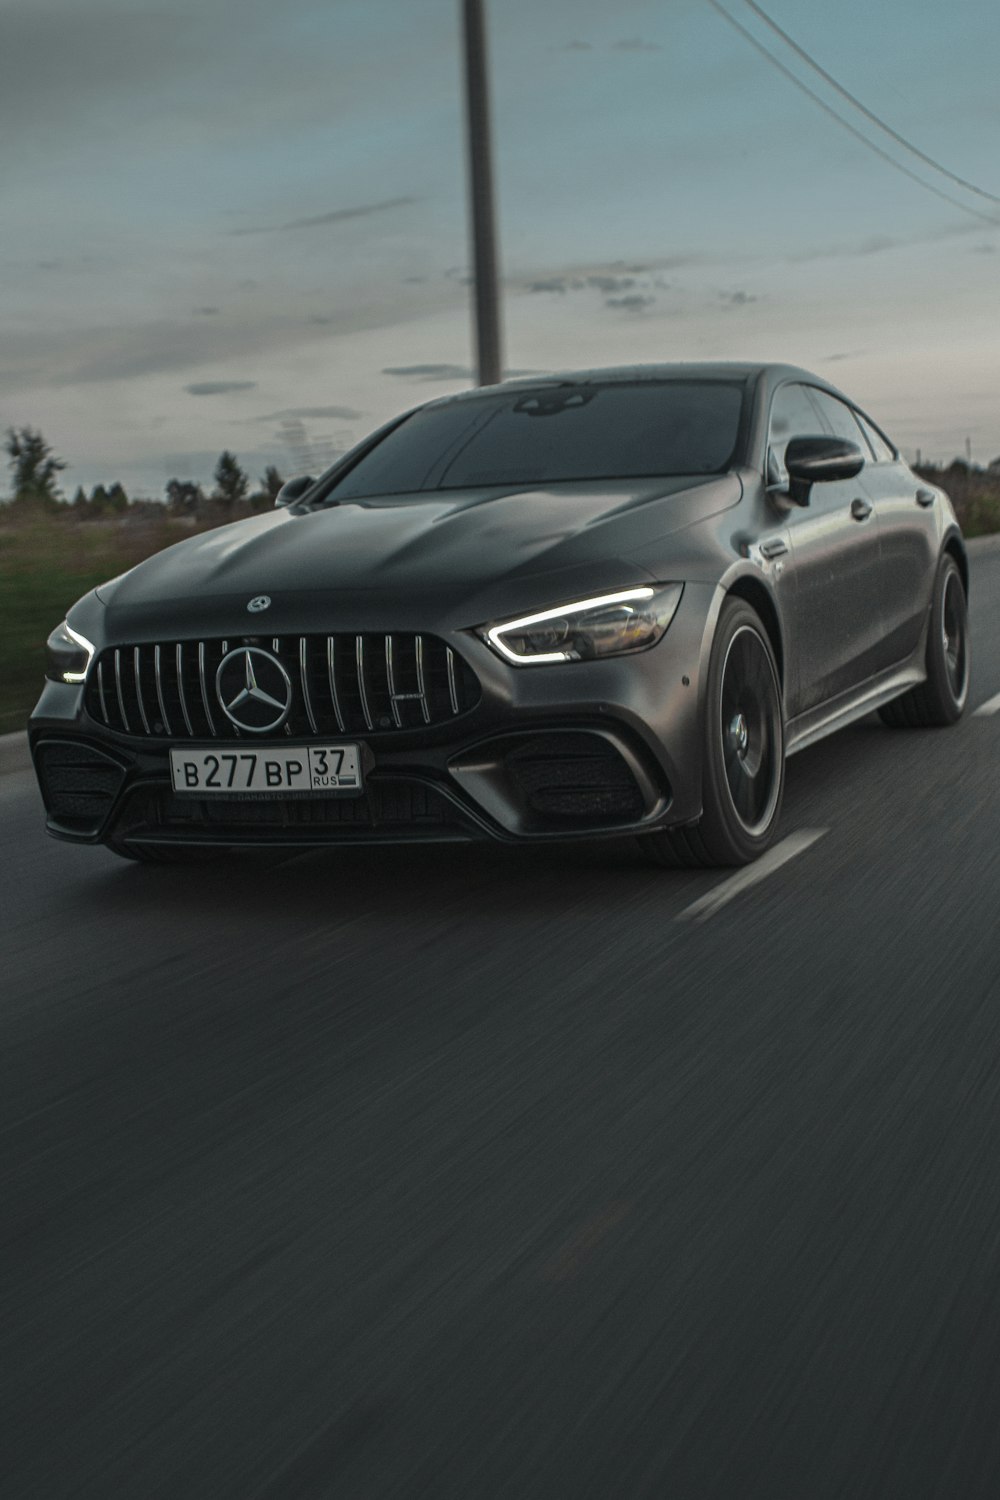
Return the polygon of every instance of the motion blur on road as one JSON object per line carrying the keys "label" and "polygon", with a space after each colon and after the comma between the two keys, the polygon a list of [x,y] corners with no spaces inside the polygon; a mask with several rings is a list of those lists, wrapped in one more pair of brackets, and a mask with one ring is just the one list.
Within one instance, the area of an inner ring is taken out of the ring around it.
{"label": "motion blur on road", "polygon": [[966,718],[952,731],[892,732],[871,718],[790,761],[782,835],[820,833],[798,856],[697,920],[683,914],[726,877],[656,871],[628,844],[530,851],[475,847],[376,849],[234,860],[205,869],[145,868],[45,839],[33,775],[19,771],[0,780],[4,946],[0,1107],[3,1113],[3,1497],[19,1497],[255,1497],[675,1497],[721,1500],[995,1496],[1000,1476],[1000,1307],[995,1292],[1000,1212],[1000,958],[995,784],[1000,716],[972,712],[1000,692],[1000,551],[990,542],[972,547],[973,688]]}

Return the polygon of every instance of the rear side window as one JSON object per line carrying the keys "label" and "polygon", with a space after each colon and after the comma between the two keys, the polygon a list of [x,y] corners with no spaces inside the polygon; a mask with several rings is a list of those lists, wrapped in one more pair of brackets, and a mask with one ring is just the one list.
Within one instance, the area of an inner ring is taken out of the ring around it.
{"label": "rear side window", "polygon": [[570,481],[723,473],[735,462],[744,395],[742,383],[721,381],[648,381],[632,383],[587,384],[515,389],[419,410],[396,428],[327,492],[336,499],[501,485],[534,485]]}
{"label": "rear side window", "polygon": [[854,415],[859,423],[872,449],[876,462],[895,462],[898,456],[896,451],[885,436],[867,419],[859,411],[854,410]]}
{"label": "rear side window", "polygon": [[866,439],[860,429],[854,412],[846,403],[819,389],[811,388],[810,394],[823,416],[832,434],[851,442],[858,446],[867,459]]}

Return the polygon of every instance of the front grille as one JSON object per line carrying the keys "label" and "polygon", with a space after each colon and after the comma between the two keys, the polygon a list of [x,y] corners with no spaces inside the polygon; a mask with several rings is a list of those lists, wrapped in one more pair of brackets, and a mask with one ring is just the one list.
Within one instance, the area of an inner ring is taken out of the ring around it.
{"label": "front grille", "polygon": [[616,748],[602,736],[586,732],[535,734],[504,755],[504,766],[529,811],[546,819],[625,822],[641,818],[644,808],[642,793],[628,765]]}
{"label": "front grille", "polygon": [[[133,736],[181,739],[361,735],[422,728],[446,722],[473,708],[481,695],[478,680],[463,658],[437,637],[408,633],[174,641],[114,647],[102,652],[88,678],[85,701],[89,715],[112,730]],[[292,700],[288,716],[278,727],[261,734],[237,728],[224,713],[216,691],[216,674],[227,652],[250,644],[278,659],[291,682]]]}
{"label": "front grille", "polygon": [[80,828],[95,830],[101,826],[120,788],[125,775],[124,769],[97,749],[81,744],[59,741],[48,741],[36,746],[35,763],[50,815],[60,822]]}

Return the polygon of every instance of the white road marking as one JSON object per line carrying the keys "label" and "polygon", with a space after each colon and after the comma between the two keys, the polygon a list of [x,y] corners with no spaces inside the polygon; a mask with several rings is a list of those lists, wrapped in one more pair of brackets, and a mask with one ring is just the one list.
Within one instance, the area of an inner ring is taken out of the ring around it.
{"label": "white road marking", "polygon": [[1000,692],[980,705],[974,712],[973,716],[987,716],[992,715],[1000,711]]}
{"label": "white road marking", "polygon": [[681,912],[676,920],[705,921],[738,895],[766,878],[829,832],[826,828],[797,830],[778,843],[752,864],[739,870]]}

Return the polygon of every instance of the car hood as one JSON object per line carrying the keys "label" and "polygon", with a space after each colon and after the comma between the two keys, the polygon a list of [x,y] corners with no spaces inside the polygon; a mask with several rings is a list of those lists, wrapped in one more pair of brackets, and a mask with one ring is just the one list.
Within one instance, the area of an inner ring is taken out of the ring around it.
{"label": "car hood", "polygon": [[302,514],[279,510],[192,537],[155,555],[98,592],[114,620],[114,635],[141,637],[173,630],[245,627],[247,602],[256,595],[269,595],[272,604],[260,623],[267,633],[321,628],[377,629],[390,622],[400,629],[434,605],[439,628],[477,623],[497,611],[512,612],[580,591],[650,581],[641,555],[645,546],[737,503],[743,488],[737,475],[710,478],[553,485],[547,488],[474,490],[356,501]]}

